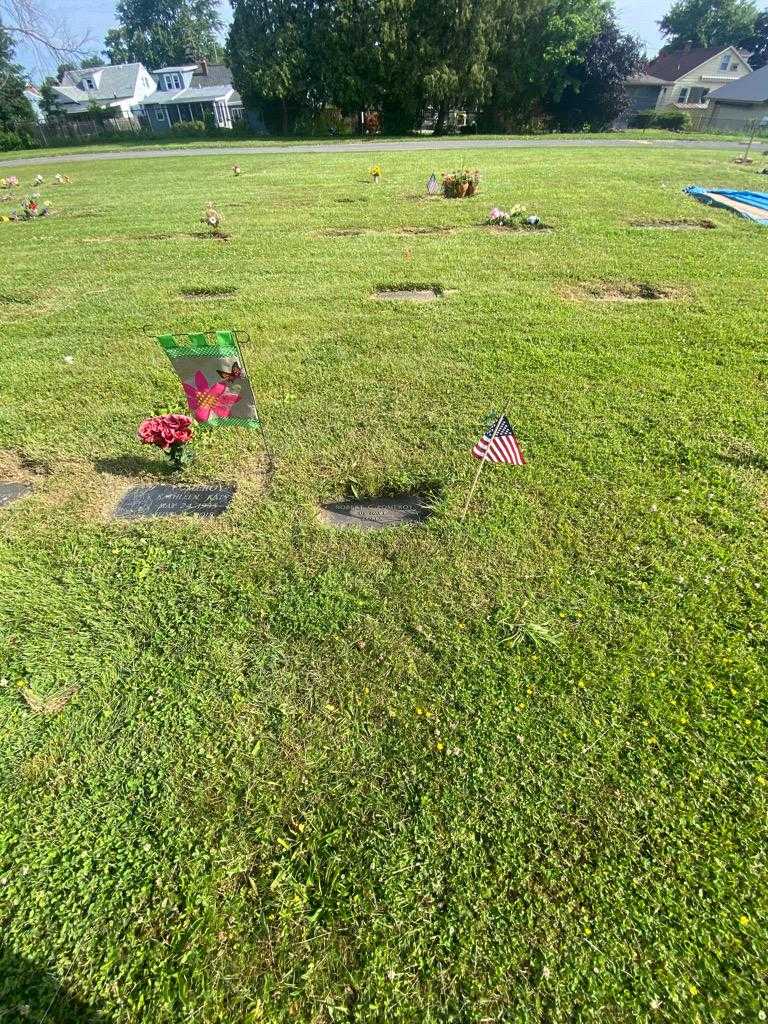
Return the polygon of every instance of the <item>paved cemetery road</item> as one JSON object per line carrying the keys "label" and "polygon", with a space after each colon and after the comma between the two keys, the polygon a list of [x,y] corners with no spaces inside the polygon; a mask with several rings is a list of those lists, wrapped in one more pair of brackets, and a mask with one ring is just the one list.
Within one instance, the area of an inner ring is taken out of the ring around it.
{"label": "paved cemetery road", "polygon": [[537,139],[486,139],[456,138],[452,139],[428,139],[407,141],[280,145],[177,148],[168,147],[89,153],[64,153],[54,156],[26,157],[0,161],[0,167],[53,164],[88,161],[183,157],[294,154],[378,153],[428,150],[535,149],[584,147],[625,147],[718,150],[744,149],[745,142],[724,141],[670,140],[541,138]]}

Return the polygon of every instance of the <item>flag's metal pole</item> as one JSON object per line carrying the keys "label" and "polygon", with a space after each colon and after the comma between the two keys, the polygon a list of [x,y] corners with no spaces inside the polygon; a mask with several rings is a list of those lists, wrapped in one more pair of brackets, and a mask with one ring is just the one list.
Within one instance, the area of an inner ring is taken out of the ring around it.
{"label": "flag's metal pole", "polygon": [[484,464],[486,463],[491,446],[496,437],[509,410],[512,399],[510,398],[505,405],[504,410],[498,418],[492,435],[489,441],[479,465],[476,473],[460,520],[464,522],[468,513],[472,498],[476,489]]}

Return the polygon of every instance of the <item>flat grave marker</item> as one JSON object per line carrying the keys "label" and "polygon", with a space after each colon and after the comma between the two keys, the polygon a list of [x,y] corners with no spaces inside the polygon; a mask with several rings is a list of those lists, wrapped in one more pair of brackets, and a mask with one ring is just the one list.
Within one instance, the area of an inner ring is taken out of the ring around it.
{"label": "flat grave marker", "polygon": [[158,517],[192,516],[206,518],[213,518],[221,515],[229,508],[236,490],[235,485],[225,484],[199,485],[151,484],[133,487],[123,496],[113,513],[113,518],[128,519],[140,519]]}
{"label": "flat grave marker", "polygon": [[399,526],[421,524],[431,515],[431,511],[418,495],[406,494],[392,497],[341,501],[328,503],[321,506],[320,520],[324,525],[365,530],[381,529]]}
{"label": "flat grave marker", "polygon": [[0,481],[0,509],[9,505],[32,492],[32,486],[26,483],[14,481]]}

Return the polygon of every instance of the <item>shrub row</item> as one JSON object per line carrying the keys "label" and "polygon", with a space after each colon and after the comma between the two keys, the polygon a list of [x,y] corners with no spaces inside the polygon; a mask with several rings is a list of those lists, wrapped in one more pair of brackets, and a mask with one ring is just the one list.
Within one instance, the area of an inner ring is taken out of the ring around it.
{"label": "shrub row", "polygon": [[643,129],[656,128],[674,131],[689,131],[692,123],[690,113],[686,111],[674,108],[668,109],[657,110],[653,109],[637,112],[630,121],[630,127]]}

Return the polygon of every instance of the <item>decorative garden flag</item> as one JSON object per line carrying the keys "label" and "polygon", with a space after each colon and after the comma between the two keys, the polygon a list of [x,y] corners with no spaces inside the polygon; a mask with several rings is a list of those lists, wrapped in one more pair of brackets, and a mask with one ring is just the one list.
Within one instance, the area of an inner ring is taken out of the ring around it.
{"label": "decorative garden flag", "polygon": [[190,411],[195,420],[202,423],[260,428],[258,412],[252,388],[245,369],[243,359],[234,331],[217,331],[206,333],[193,333],[181,336],[161,335],[157,340],[169,358],[182,383]]}
{"label": "decorative garden flag", "polygon": [[435,195],[438,190],[438,181],[434,173],[433,173],[428,180],[427,185],[427,191],[430,196]]}
{"label": "decorative garden flag", "polygon": [[506,417],[501,415],[486,431],[484,435],[472,449],[472,454],[475,458],[487,461],[510,464],[519,466],[527,464],[513,431]]}

